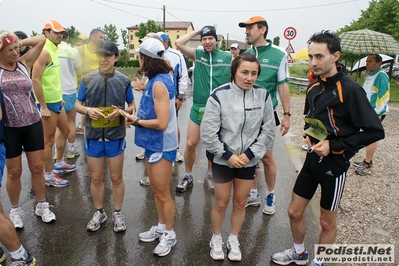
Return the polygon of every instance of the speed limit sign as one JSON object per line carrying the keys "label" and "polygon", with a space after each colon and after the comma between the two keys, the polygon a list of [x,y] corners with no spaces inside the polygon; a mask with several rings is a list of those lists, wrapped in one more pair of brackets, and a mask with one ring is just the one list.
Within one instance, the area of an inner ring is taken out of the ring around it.
{"label": "speed limit sign", "polygon": [[287,27],[284,31],[284,35],[285,39],[289,40],[293,40],[296,37],[297,33],[295,28],[293,27]]}

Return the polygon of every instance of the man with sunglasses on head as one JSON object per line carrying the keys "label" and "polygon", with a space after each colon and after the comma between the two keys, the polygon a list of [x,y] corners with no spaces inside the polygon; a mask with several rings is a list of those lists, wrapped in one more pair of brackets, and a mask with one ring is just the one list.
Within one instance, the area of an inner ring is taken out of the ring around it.
{"label": "man with sunglasses on head", "polygon": [[[269,92],[272,98],[273,107],[275,111],[276,127],[280,124],[276,111],[280,99],[283,110],[283,117],[281,121],[280,131],[283,137],[288,132],[290,125],[290,97],[288,84],[289,78],[287,54],[284,50],[277,46],[273,45],[272,41],[267,38],[268,31],[269,27],[266,19],[260,16],[254,16],[247,21],[239,23],[239,27],[245,28],[246,39],[247,43],[253,45],[245,53],[253,54],[259,60],[261,67],[261,72],[257,79],[256,84],[266,88]],[[277,169],[276,163],[273,157],[272,150],[268,150],[262,159],[267,189],[263,213],[269,215],[274,214],[275,210],[275,195],[274,190],[276,181]],[[257,182],[258,170],[257,170],[252,188],[248,197],[246,207],[251,206],[259,206],[261,203],[260,195],[257,190]]]}
{"label": "man with sunglasses on head", "polygon": [[[344,69],[338,70],[336,63],[341,55],[340,39],[330,31],[322,31],[311,36],[308,42],[309,63],[311,70],[317,77],[317,81],[312,82],[307,89],[304,113],[308,122],[305,126],[305,140],[309,148],[305,161],[294,186],[290,205],[288,211],[294,242],[293,247],[284,251],[272,255],[272,261],[282,266],[292,263],[300,265],[306,265],[308,261],[308,253],[305,248],[304,241],[306,230],[306,224],[304,212],[320,183],[321,190],[320,209],[320,220],[321,231],[318,244],[329,245],[334,243],[337,231],[337,213],[343,193],[347,170],[350,165],[349,161],[359,149],[385,137],[384,131],[379,118],[369,103],[365,94],[359,84],[344,74]],[[315,257],[310,265],[323,265],[323,257]],[[324,126],[316,126],[317,122]]]}
{"label": "man with sunglasses on head", "polygon": [[[46,182],[46,186],[61,187],[66,187],[69,183],[68,181],[61,178],[56,174],[64,172],[71,172],[76,170],[76,166],[66,163],[63,156],[64,155],[66,140],[69,133],[69,129],[68,122],[62,99],[61,72],[59,60],[57,53],[58,45],[61,43],[65,30],[61,24],[55,20],[49,20],[44,24],[43,33],[46,37],[46,43],[41,53],[33,66],[32,77],[36,99],[39,104],[42,118],[45,145],[44,172]],[[52,149],[54,144],[55,134],[58,127],[60,134],[57,140],[56,146],[57,150],[57,160],[53,166]]]}

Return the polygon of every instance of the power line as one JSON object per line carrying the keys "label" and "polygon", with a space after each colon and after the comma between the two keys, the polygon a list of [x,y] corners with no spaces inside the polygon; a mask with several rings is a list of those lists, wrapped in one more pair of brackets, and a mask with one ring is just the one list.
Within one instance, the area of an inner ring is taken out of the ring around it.
{"label": "power line", "polygon": [[[168,9],[170,9],[182,11],[201,12],[222,13],[229,13],[260,12],[268,12],[283,11],[292,10],[307,9],[324,7],[329,6],[340,5],[354,2],[358,2],[360,0],[349,0],[345,1],[332,3],[329,3],[314,5],[305,6],[291,7],[280,8],[261,10],[260,9],[254,10],[206,10],[192,9],[188,9],[173,7],[168,7]],[[111,0],[103,0],[101,1],[114,3],[124,5],[139,7],[153,9],[160,9],[159,7],[155,7],[139,5],[127,3]]]}
{"label": "power line", "polygon": [[93,0],[88,0],[90,1],[103,6],[119,11],[123,13],[124,13],[138,17],[145,19],[149,19],[149,18],[135,14],[121,9],[116,8],[112,6],[107,5]]}

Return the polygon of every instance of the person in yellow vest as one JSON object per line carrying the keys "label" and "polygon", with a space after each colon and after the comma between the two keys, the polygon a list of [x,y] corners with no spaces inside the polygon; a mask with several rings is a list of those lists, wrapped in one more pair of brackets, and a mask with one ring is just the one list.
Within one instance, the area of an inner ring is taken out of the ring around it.
{"label": "person in yellow vest", "polygon": [[[98,69],[98,64],[97,60],[96,53],[98,46],[105,38],[105,34],[102,30],[98,29],[93,29],[90,33],[89,39],[89,43],[77,47],[81,58],[83,62],[82,67],[82,74],[85,75],[93,71]],[[82,114],[80,123],[76,130],[76,134],[83,135],[85,126],[86,116]]]}
{"label": "person in yellow vest", "polygon": [[[54,20],[50,20],[44,24],[43,34],[46,36],[46,43],[41,53],[33,66],[32,75],[34,90],[41,113],[43,126],[45,146],[44,169],[46,186],[63,187],[67,186],[69,182],[56,175],[57,173],[68,172],[76,171],[76,165],[71,165],[66,163],[63,157],[66,142],[69,132],[68,122],[65,110],[63,107],[62,97],[61,74],[59,59],[57,53],[58,45],[62,40],[64,29],[58,21]],[[54,144],[55,135],[57,126],[61,133],[57,141],[57,160],[53,167],[52,154],[52,148]]]}

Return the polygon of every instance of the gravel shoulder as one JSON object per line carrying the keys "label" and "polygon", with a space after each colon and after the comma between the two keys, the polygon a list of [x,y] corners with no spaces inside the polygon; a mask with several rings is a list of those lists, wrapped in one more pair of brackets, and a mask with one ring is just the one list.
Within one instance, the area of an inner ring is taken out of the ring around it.
{"label": "gravel shoulder", "polygon": [[[371,174],[366,176],[360,176],[356,175],[354,165],[349,168],[343,196],[339,210],[338,219],[338,230],[336,243],[345,244],[395,244],[399,243],[399,195],[398,197],[399,185],[398,176],[396,172],[398,169],[399,147],[399,132],[398,128],[399,120],[399,103],[389,103],[389,112],[383,122],[385,133],[385,139],[378,142],[378,147],[373,159],[373,170]],[[287,149],[291,149],[294,147],[295,152],[289,152],[294,155],[299,162],[303,162],[306,153],[301,147],[304,142],[302,137],[303,129],[303,117],[304,95],[291,95],[291,125]],[[359,161],[363,160],[365,153],[364,149],[353,157],[352,161]],[[399,249],[395,255],[395,261],[399,263]]]}

